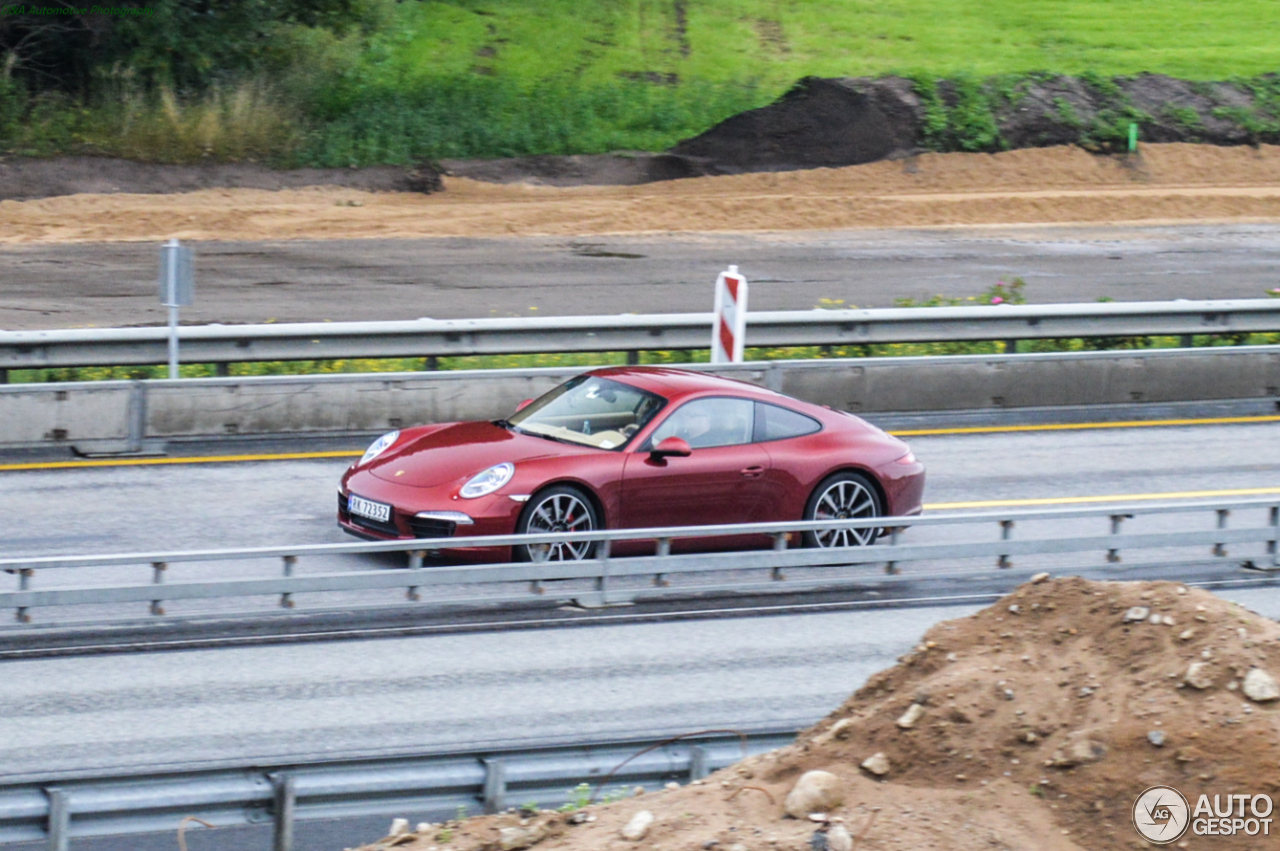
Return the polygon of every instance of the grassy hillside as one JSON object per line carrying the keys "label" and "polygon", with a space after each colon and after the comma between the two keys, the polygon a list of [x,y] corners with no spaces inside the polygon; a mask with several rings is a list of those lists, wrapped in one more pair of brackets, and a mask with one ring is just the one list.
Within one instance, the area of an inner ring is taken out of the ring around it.
{"label": "grassy hillside", "polygon": [[394,47],[389,65],[409,77],[478,73],[527,82],[561,75],[598,83],[634,74],[676,75],[682,80],[728,82],[759,81],[774,93],[803,75],[873,75],[923,72],[943,77],[961,72],[981,75],[1042,70],[1074,74],[1091,71],[1109,75],[1154,72],[1205,80],[1280,70],[1280,5],[1270,0],[1167,0],[1059,0],[1052,2],[1001,0],[676,0],[582,3],[571,0],[500,0],[496,2],[408,3],[401,21],[403,39]]}
{"label": "grassy hillside", "polygon": [[[905,74],[919,78],[968,77],[1043,71],[1111,76],[1153,71],[1202,81],[1280,71],[1280,3],[1275,0],[1062,0],[1034,3],[1017,0],[617,0],[469,0],[395,3],[390,0],[351,0],[359,5],[359,26],[338,27],[290,18],[254,33],[254,45],[251,64],[203,71],[200,86],[166,86],[162,73],[140,81],[116,63],[73,94],[8,87],[0,75],[0,150],[41,154],[84,149],[159,160],[269,159],[279,163],[335,166],[438,158],[662,149],[744,109],[770,102],[801,76]],[[175,9],[194,0],[156,0]]]}

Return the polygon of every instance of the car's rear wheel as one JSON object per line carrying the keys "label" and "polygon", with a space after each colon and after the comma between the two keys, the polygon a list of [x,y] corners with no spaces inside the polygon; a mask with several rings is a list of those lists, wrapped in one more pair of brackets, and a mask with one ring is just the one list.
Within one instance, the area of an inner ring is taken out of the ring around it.
{"label": "car's rear wheel", "polygon": [[[815,489],[806,506],[804,520],[826,520],[867,519],[883,516],[883,510],[877,489],[865,475],[852,472],[841,472],[824,479]],[[874,541],[879,532],[876,527],[860,528],[843,528],[821,529],[804,533],[804,544],[809,547],[830,548],[867,545]]]}
{"label": "car's rear wheel", "polygon": [[[597,530],[600,526],[598,515],[589,498],[577,488],[562,485],[548,488],[534,495],[527,504],[518,521],[517,530],[518,534],[532,534],[566,532],[588,532]],[[574,561],[594,557],[598,542],[584,541],[562,542],[524,545],[513,548],[516,560],[537,562],[558,561]]]}

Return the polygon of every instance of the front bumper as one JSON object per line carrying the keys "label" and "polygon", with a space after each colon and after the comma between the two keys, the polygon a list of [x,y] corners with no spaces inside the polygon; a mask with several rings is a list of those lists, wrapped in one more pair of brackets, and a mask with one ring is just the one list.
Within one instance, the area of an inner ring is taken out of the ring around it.
{"label": "front bumper", "polygon": [[[415,488],[385,483],[371,477],[360,477],[353,488],[350,483],[339,490],[337,519],[340,528],[352,535],[368,540],[385,541],[407,541],[420,540],[434,542],[430,549],[453,555],[505,559],[510,557],[510,548],[448,547],[448,538],[514,534],[522,504],[501,493],[470,500],[460,500],[446,488]],[[349,498],[353,493],[370,500],[393,506],[389,520],[378,521],[352,513],[349,509]],[[471,518],[471,523],[459,522],[450,515],[460,515]]]}

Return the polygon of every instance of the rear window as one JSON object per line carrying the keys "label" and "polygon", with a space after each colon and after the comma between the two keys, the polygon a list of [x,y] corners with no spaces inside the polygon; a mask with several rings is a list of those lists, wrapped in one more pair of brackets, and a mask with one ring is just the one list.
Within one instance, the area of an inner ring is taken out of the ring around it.
{"label": "rear window", "polygon": [[814,433],[821,430],[821,423],[813,418],[780,406],[760,402],[756,402],[755,441],[760,442],[796,437]]}

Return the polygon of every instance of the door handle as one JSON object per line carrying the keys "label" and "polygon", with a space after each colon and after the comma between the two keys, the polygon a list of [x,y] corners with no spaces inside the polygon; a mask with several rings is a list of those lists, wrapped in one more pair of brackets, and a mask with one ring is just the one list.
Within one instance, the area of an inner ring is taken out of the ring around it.
{"label": "door handle", "polygon": [[759,477],[764,473],[765,469],[763,466],[750,466],[739,471],[744,478],[755,478]]}

